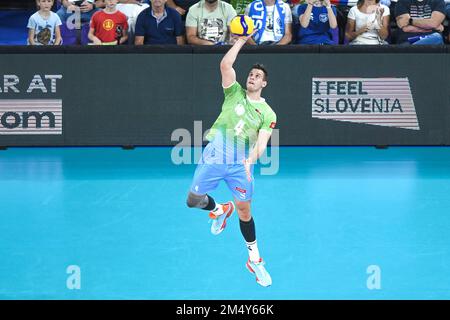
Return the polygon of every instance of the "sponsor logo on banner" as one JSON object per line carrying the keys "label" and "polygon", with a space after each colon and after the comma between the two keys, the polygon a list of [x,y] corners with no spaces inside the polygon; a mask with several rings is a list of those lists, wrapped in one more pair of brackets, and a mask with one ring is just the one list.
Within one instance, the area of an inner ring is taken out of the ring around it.
{"label": "sponsor logo on banner", "polygon": [[392,127],[414,130],[420,130],[419,124],[408,78],[312,78],[312,117],[322,119]]}
{"label": "sponsor logo on banner", "polygon": [[51,134],[58,135],[62,134],[62,100],[58,99],[0,99],[0,135],[5,135],[9,134],[16,135],[30,134],[35,135],[46,135]]}

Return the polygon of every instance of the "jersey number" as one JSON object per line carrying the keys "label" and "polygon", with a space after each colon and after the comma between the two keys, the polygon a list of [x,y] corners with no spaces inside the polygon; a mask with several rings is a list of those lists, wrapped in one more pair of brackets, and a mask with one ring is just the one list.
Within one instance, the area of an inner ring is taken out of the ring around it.
{"label": "jersey number", "polygon": [[234,128],[235,134],[237,136],[239,136],[242,132],[245,125],[245,122],[242,120],[240,120],[236,125]]}

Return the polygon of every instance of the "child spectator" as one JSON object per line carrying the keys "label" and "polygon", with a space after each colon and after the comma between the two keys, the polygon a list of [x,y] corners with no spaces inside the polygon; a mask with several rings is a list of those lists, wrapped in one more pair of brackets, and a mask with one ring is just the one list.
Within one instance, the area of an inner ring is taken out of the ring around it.
{"label": "child spectator", "polygon": [[60,26],[62,23],[60,19],[57,14],[51,11],[51,9],[54,3],[54,0],[37,0],[37,4],[40,9],[30,17],[27,26],[29,30],[28,35],[28,45],[60,45],[62,39],[61,37]]}
{"label": "child spectator", "polygon": [[380,0],[358,0],[357,5],[351,8],[348,14],[348,18],[346,28],[346,36],[350,43],[351,44],[373,45],[382,44],[388,44],[385,40],[389,34],[390,8],[380,3]]}
{"label": "child spectator", "polygon": [[337,14],[336,7],[331,5],[330,0],[307,0],[306,3],[299,6],[298,11],[300,26],[297,37],[297,44],[321,44],[330,45],[337,44],[333,39],[332,29],[338,28],[336,14]]}
{"label": "child spectator", "polygon": [[117,10],[117,6],[118,0],[105,0],[105,9],[97,12],[93,15],[88,36],[94,45],[122,44],[128,40],[128,24],[126,15]]}

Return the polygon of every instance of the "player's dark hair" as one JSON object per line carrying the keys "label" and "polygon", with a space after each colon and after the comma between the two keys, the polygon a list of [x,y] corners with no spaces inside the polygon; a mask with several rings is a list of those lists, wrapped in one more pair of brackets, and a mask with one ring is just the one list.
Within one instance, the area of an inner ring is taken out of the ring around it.
{"label": "player's dark hair", "polygon": [[268,81],[268,73],[266,68],[263,64],[257,63],[252,66],[251,70],[256,69],[263,71],[264,75],[264,81]]}

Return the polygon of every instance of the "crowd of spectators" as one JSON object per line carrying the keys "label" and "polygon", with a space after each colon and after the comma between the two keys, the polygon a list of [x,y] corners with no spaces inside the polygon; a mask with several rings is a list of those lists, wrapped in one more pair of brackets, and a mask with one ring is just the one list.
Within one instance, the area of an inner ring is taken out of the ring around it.
{"label": "crowd of spectators", "polygon": [[100,45],[134,44],[138,45],[167,44],[218,45],[231,44],[235,40],[229,31],[230,21],[238,14],[244,13],[252,18],[258,31],[248,40],[249,45],[317,44],[324,45],[342,44],[355,45],[381,45],[388,44],[411,45],[442,44],[447,42],[446,16],[450,16],[450,4],[446,5],[445,0],[363,0],[359,0],[352,6],[334,5],[330,1],[338,3],[339,0],[249,0],[171,0],[36,0],[38,11],[30,17],[28,25],[29,34],[27,42],[31,45],[57,45],[64,44],[65,33],[75,30],[85,28],[89,44]]}

